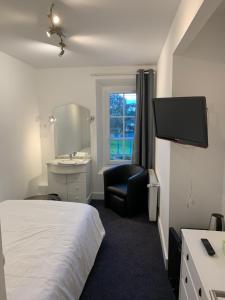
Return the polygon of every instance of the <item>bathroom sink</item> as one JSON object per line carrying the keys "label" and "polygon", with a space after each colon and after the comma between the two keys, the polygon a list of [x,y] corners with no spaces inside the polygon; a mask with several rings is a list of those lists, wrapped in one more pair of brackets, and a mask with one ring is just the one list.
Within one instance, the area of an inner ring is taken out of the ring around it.
{"label": "bathroom sink", "polygon": [[48,171],[51,173],[68,175],[78,173],[84,172],[84,173],[88,171],[90,166],[90,159],[79,159],[73,158],[75,159],[56,159],[47,163],[48,167]]}
{"label": "bathroom sink", "polygon": [[89,160],[87,159],[60,159],[62,160],[58,160],[57,163],[59,165],[70,165],[68,166],[75,165],[80,165],[87,164]]}

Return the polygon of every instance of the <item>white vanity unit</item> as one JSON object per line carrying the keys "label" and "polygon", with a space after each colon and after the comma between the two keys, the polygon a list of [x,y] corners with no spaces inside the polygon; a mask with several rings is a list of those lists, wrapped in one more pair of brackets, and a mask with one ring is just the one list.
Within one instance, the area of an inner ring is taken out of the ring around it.
{"label": "white vanity unit", "polygon": [[91,147],[90,140],[90,111],[86,108],[73,103],[57,107],[51,112],[51,116],[54,121],[52,124],[54,127],[54,150],[56,159],[47,163],[48,173],[48,193],[57,193],[63,201],[87,203],[89,201],[91,192],[90,185],[91,180],[90,177],[91,173],[90,148]]}
{"label": "white vanity unit", "polygon": [[[212,294],[212,290],[219,291],[221,292],[217,294],[225,294],[225,254],[223,250],[223,240],[225,240],[225,232],[198,230],[182,230],[182,245],[181,268],[180,281],[179,300],[201,300],[224,299],[225,297],[214,298]],[[201,238],[207,238],[216,252],[216,256],[209,256],[201,242]]]}
{"label": "white vanity unit", "polygon": [[48,193],[57,193],[61,198],[64,201],[88,203],[90,196],[90,185],[91,163],[90,159],[56,159],[47,163],[48,171]]}

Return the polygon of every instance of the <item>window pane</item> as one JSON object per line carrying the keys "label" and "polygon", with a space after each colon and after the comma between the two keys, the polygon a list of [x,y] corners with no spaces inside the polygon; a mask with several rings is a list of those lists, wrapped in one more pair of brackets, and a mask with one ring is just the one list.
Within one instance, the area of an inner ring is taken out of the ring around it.
{"label": "window pane", "polygon": [[110,94],[110,115],[113,116],[122,116],[123,114],[123,105],[124,103],[123,94],[113,93],[114,94]]}
{"label": "window pane", "polygon": [[132,93],[128,93],[130,94],[124,94],[125,110],[125,116],[135,116],[136,114],[136,94]]}
{"label": "window pane", "polygon": [[110,120],[110,138],[119,138],[123,137],[123,118],[121,117],[111,117]]}
{"label": "window pane", "polygon": [[126,141],[125,139],[124,146],[124,160],[131,160],[132,158],[133,143],[133,139],[127,139]]}
{"label": "window pane", "polygon": [[125,120],[125,137],[128,138],[134,138],[135,122],[135,118],[133,117],[127,117],[123,120]]}
{"label": "window pane", "polygon": [[110,140],[110,160],[123,160],[123,141],[122,139],[119,139],[115,140]]}

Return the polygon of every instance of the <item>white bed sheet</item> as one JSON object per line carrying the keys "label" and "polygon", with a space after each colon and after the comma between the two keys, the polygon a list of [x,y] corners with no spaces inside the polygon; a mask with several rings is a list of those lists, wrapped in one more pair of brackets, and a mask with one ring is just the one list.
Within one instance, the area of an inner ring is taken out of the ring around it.
{"label": "white bed sheet", "polygon": [[7,296],[7,300],[75,300],[79,299],[89,273],[93,265],[105,232],[96,209],[86,204],[38,200],[10,200],[0,203],[0,217],[2,229],[3,251],[5,258],[5,272]]}

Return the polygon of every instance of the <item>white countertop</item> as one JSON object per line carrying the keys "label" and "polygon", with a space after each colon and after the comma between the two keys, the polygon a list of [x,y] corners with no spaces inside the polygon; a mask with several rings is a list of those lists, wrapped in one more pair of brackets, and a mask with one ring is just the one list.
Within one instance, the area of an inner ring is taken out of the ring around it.
{"label": "white countertop", "polygon": [[47,164],[61,166],[68,166],[85,165],[87,164],[91,161],[89,160],[91,159],[87,158],[88,159],[84,158],[81,159],[75,158],[71,159],[57,159],[47,162]]}
{"label": "white countertop", "polygon": [[[223,242],[225,239],[225,232],[214,231],[202,230],[193,230],[183,229],[182,232],[187,244],[193,260],[197,270],[205,289],[209,291],[210,289],[217,290],[225,291],[225,255],[223,251]],[[216,253],[214,256],[209,256],[206,251],[201,241],[201,238],[205,238],[209,240]]]}

